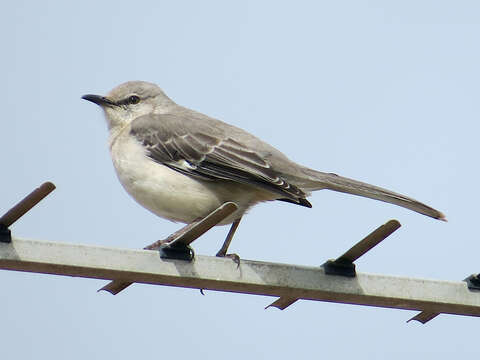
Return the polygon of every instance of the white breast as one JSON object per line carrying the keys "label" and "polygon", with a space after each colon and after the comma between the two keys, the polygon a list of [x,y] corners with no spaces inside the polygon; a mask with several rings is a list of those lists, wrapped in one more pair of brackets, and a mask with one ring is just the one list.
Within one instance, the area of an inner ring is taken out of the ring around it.
{"label": "white breast", "polygon": [[111,142],[111,155],[117,175],[121,183],[128,193],[140,204],[157,215],[170,220],[189,223],[208,214],[226,201],[233,201],[240,207],[239,211],[228,218],[222,224],[230,223],[258,201],[268,200],[262,190],[261,194],[253,188],[249,186],[226,181],[219,182],[215,181],[203,181],[187,176],[164,165],[155,162],[146,156],[144,147],[130,134],[129,125]]}

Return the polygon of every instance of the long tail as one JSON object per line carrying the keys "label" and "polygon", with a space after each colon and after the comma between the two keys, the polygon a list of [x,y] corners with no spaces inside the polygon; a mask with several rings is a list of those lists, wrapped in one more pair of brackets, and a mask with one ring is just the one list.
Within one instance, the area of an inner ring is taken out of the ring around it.
{"label": "long tail", "polygon": [[400,206],[442,221],[446,221],[445,215],[439,211],[418,201],[400,194],[375,186],[351,179],[339,176],[335,174],[319,172],[305,167],[304,171],[308,175],[310,180],[301,185],[302,189],[309,191],[326,189],[361,196],[382,201]]}

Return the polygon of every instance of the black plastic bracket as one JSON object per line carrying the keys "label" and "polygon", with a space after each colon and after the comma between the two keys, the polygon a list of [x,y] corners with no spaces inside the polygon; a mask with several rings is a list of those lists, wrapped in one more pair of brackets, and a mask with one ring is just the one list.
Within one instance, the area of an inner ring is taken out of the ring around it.
{"label": "black plastic bracket", "polygon": [[10,243],[12,240],[11,236],[11,232],[9,228],[5,225],[1,223],[0,224],[0,242],[6,243]]}
{"label": "black plastic bracket", "polygon": [[467,283],[468,288],[471,290],[480,290],[480,274],[473,274],[466,278],[465,280]]}
{"label": "black plastic bracket", "polygon": [[355,277],[356,275],[355,265],[353,262],[339,258],[340,259],[334,260],[329,260],[322,265],[325,271],[325,274],[330,275],[335,275],[347,277]]}
{"label": "black plastic bracket", "polygon": [[192,261],[194,257],[194,251],[190,246],[185,244],[181,242],[175,242],[171,244],[164,244],[159,247],[160,258],[165,259],[172,259],[179,260]]}

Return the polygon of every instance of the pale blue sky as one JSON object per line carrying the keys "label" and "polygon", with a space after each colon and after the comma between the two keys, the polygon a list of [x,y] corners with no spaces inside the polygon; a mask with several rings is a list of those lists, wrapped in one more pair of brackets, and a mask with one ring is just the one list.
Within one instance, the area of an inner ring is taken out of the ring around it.
{"label": "pale blue sky", "polygon": [[[3,3],[0,19],[3,52],[0,60],[2,116],[1,125],[2,196],[0,212],[5,211],[43,181],[52,180],[59,189],[11,228],[17,236],[63,242],[139,248],[176,230],[180,226],[155,217],[131,200],[118,183],[108,154],[106,126],[100,110],[79,98],[86,93],[104,93],[125,80],[145,80],[158,83],[175,101],[248,130],[280,149],[294,160],[319,170],[334,172],[402,192],[446,212],[448,224],[390,205],[332,192],[316,192],[311,198],[313,210],[278,202],[260,205],[244,218],[230,249],[243,258],[314,266],[336,256],[386,220],[396,217],[404,226],[381,245],[358,262],[359,271],[457,281],[479,270],[477,233],[479,160],[480,4],[475,1],[302,1],[290,2],[268,1],[104,1],[16,1]],[[284,311],[263,308],[274,299],[234,294],[198,291],[136,284],[117,296],[96,292],[104,281],[0,271],[3,311],[0,334],[4,359],[110,359],[206,358],[211,359],[349,357],[360,359],[401,359],[427,356],[445,359],[475,355],[480,319],[442,315],[427,325],[406,322],[415,312],[301,301]],[[215,254],[228,230],[222,226],[195,243],[197,254]]]}

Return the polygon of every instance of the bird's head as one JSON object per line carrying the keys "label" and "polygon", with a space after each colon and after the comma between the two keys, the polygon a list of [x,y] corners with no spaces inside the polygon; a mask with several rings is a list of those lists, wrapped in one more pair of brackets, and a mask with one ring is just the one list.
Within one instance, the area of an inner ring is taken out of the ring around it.
{"label": "bird's head", "polygon": [[105,96],[89,94],[82,96],[82,99],[90,101],[100,106],[104,111],[109,129],[122,127],[137,118],[141,116],[156,112],[159,113],[165,112],[174,102],[156,85],[151,83],[140,81],[131,81],[122,84],[116,87]]}

